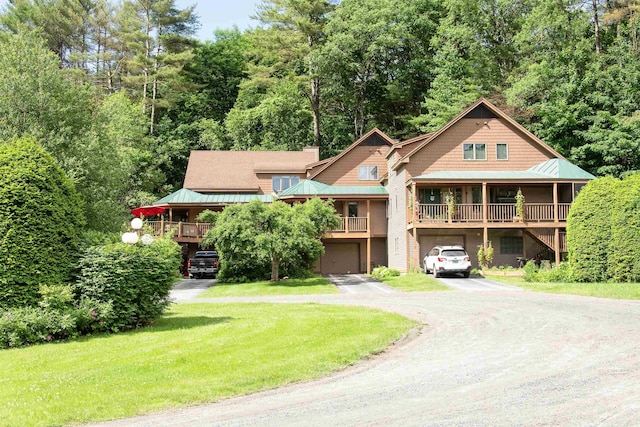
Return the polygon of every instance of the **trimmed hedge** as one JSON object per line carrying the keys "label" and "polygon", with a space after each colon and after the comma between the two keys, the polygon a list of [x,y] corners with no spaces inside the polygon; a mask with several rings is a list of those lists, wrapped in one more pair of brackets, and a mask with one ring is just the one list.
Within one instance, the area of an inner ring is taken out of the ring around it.
{"label": "trimmed hedge", "polygon": [[612,212],[617,193],[621,187],[621,181],[612,177],[605,177],[590,181],[580,192],[571,206],[567,220],[567,245],[570,256],[569,260],[574,279],[581,282],[596,282],[608,280],[610,276],[609,267],[609,258],[612,249],[610,245],[613,235]]}
{"label": "trimmed hedge", "polygon": [[112,302],[114,317],[108,327],[114,331],[135,328],[148,324],[161,315],[169,304],[168,295],[177,277],[182,258],[181,246],[167,238],[158,240],[152,244],[147,246],[141,244],[131,245],[119,243],[89,248],[85,253],[79,263],[81,269],[77,288],[78,295],[102,302]]}
{"label": "trimmed hedge", "polygon": [[612,231],[609,261],[609,274],[615,282],[640,282],[640,172],[626,177],[617,190],[611,215]]}
{"label": "trimmed hedge", "polygon": [[84,224],[84,219],[81,200],[73,184],[51,156],[35,141],[24,137],[0,144],[0,237],[0,307],[35,306],[39,299],[38,291],[40,283],[51,285],[70,281],[78,256],[78,234]]}

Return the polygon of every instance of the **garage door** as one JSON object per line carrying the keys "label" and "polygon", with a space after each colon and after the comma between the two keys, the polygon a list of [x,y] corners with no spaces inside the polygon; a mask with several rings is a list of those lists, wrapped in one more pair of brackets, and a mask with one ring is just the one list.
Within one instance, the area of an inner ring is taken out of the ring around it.
{"label": "garage door", "polygon": [[420,253],[420,258],[421,262],[427,252],[431,250],[435,246],[439,245],[444,246],[449,246],[458,245],[465,246],[465,236],[461,235],[438,236],[432,235],[427,235],[419,237]]}
{"label": "garage door", "polygon": [[325,253],[321,259],[321,274],[339,274],[358,273],[360,272],[359,263],[360,256],[359,255],[359,243],[325,243]]}

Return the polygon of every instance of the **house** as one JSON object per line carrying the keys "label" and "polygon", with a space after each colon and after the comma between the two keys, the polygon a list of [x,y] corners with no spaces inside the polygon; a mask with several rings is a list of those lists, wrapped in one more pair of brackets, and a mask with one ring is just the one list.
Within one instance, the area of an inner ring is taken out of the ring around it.
{"label": "house", "polygon": [[[425,253],[438,244],[462,244],[472,254],[491,243],[495,250],[494,265],[516,265],[518,258],[545,258],[558,262],[566,248],[566,220],[570,206],[576,194],[594,176],[574,165],[489,102],[481,98],[438,131],[404,141],[395,141],[377,129],[373,129],[335,157],[320,160],[317,147],[308,147],[299,152],[268,152],[195,151],[191,153],[183,188],[154,204],[168,208],[168,218],[152,223],[159,233],[168,228],[176,228],[175,239],[194,250],[209,226],[195,222],[196,215],[204,209],[221,210],[229,203],[244,203],[256,199],[269,202],[276,198],[293,203],[316,196],[334,201],[334,207],[342,218],[342,224],[336,230],[329,230],[323,239],[325,251],[316,269],[323,274],[369,272],[374,265],[387,265],[405,272],[418,268]],[[517,211],[515,197],[519,190],[525,196],[522,212]]]}

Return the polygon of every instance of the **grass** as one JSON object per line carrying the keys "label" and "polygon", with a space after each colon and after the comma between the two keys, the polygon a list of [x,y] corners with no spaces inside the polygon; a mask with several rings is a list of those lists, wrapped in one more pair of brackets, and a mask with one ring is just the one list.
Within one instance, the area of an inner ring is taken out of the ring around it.
{"label": "grass", "polygon": [[10,426],[43,426],[84,423],[126,417],[169,408],[215,401],[224,398],[278,387],[293,382],[309,380],[346,367],[370,354],[380,352],[414,326],[414,322],[401,316],[370,309],[309,304],[179,304],[153,326],[128,333],[90,337],[76,341],[0,351],[0,424]]}
{"label": "grass", "polygon": [[383,280],[384,283],[397,289],[404,292],[417,292],[440,291],[452,290],[450,288],[442,284],[437,280],[427,274],[417,273],[408,273],[403,275],[387,278]]}
{"label": "grass", "polygon": [[521,287],[532,291],[562,294],[568,294],[615,299],[640,299],[640,283],[545,283],[527,282],[521,277],[515,277],[491,276],[489,279]]}
{"label": "grass", "polygon": [[277,282],[272,282],[268,281],[236,284],[216,284],[200,295],[200,298],[232,297],[241,296],[262,296],[285,295],[318,294],[330,294],[339,293],[338,289],[326,279],[322,277],[315,276],[307,279],[288,279]]}

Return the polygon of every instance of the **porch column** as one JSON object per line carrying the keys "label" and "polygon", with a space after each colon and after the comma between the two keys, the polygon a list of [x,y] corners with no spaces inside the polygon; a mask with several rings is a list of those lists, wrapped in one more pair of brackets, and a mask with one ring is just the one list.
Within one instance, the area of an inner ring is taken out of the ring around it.
{"label": "porch column", "polygon": [[366,273],[367,275],[371,274],[371,237],[368,237],[367,240],[367,258]]}
{"label": "porch column", "polygon": [[[488,213],[487,192],[487,183],[483,181],[482,185],[482,189],[483,209],[483,222],[488,222]],[[485,238],[485,248],[487,243]],[[486,229],[485,227],[485,231],[486,233]]]}
{"label": "porch column", "polygon": [[553,186],[553,191],[554,211],[554,221],[557,223],[559,220],[559,215],[558,194],[558,183],[554,181]]}
{"label": "porch column", "polygon": [[169,221],[171,227],[172,221],[172,207],[170,207],[169,210]]}
{"label": "porch column", "polygon": [[370,212],[370,200],[367,200],[367,216],[366,218],[367,222],[366,227],[366,231],[369,235],[370,238],[371,232],[371,228],[370,221],[371,217]]}
{"label": "porch column", "polygon": [[416,195],[416,184],[414,181],[411,185],[411,193],[412,201],[411,206],[413,207],[411,215],[412,215],[412,223],[414,223],[415,225],[416,219],[416,212],[418,208],[418,204],[417,206],[418,201]]}
{"label": "porch column", "polygon": [[164,232],[164,214],[161,214],[160,217],[160,237],[162,237]]}
{"label": "porch column", "polygon": [[367,240],[367,261],[366,270],[367,274],[371,274],[371,230],[370,221],[371,217],[370,212],[370,200],[367,200],[367,223],[366,230],[368,235]]}
{"label": "porch column", "polygon": [[555,226],[555,233],[554,237],[555,245],[555,265],[557,266],[559,265],[561,260],[560,245],[559,228]]}
{"label": "porch column", "polygon": [[483,249],[486,249],[488,246],[488,227],[484,226],[486,227],[483,227]]}

